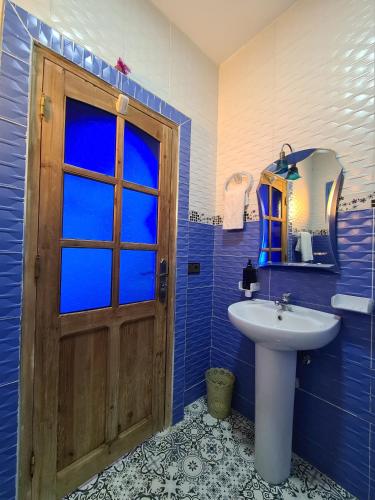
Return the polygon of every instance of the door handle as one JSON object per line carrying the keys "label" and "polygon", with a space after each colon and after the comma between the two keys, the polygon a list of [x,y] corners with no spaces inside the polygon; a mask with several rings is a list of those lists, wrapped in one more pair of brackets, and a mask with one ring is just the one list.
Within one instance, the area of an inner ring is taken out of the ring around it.
{"label": "door handle", "polygon": [[159,267],[159,300],[163,303],[165,303],[167,299],[168,287],[168,263],[166,259],[161,259]]}

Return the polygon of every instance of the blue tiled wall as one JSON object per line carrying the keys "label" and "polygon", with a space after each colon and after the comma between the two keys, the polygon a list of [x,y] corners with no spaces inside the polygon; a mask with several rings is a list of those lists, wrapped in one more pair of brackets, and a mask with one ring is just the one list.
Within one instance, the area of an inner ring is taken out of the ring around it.
{"label": "blue tiled wall", "polygon": [[14,11],[7,7],[7,21],[4,26],[0,73],[0,498],[11,499],[15,497],[15,479],[17,455],[17,431],[19,362],[23,240],[24,191],[29,78],[29,60],[30,40],[25,30],[20,29],[20,23]]}
{"label": "blue tiled wall", "polygon": [[[361,499],[375,498],[374,428],[375,420],[375,362],[371,348],[372,317],[348,312],[340,312],[342,319],[342,328],[336,339],[323,349],[310,352],[312,363],[305,366],[299,358],[297,370],[300,387],[296,392],[294,436],[294,451],[341,484]],[[221,226],[215,226],[213,308],[211,366],[220,365],[233,370],[237,378],[233,406],[250,418],[254,418],[254,344],[235,330],[227,319],[227,308],[230,303],[244,299],[236,289],[247,257],[256,259],[259,239],[259,222],[248,222],[244,231],[223,231]],[[293,293],[293,303],[312,308],[331,312],[330,299],[334,293],[344,293],[370,297],[373,293],[373,234],[374,214],[373,209],[340,213],[338,217],[338,247],[341,270],[339,275],[322,272],[285,269],[263,269],[259,271],[261,287],[258,297],[274,299],[286,291]]]}
{"label": "blue tiled wall", "polygon": [[[180,314],[181,321],[176,324],[175,336],[174,393],[174,424],[182,419],[184,407],[201,396],[205,393],[205,384],[204,377],[205,371],[210,365],[213,277],[213,261],[214,227],[210,225],[180,220],[179,224],[184,226],[183,253],[181,260],[182,266],[177,268],[177,272],[181,277],[179,283],[185,285],[176,293],[177,308],[183,308],[187,316],[182,320],[184,314]],[[187,270],[188,262],[198,262],[201,266],[200,274],[188,275]]]}
{"label": "blue tiled wall", "polygon": [[187,317],[186,348],[185,402],[185,406],[205,393],[204,371],[210,367],[211,330],[213,287],[213,259],[214,237],[214,226],[193,222],[189,222],[189,262],[200,262],[201,269],[200,274],[192,274],[188,276],[188,283],[187,296],[188,300]]}
{"label": "blue tiled wall", "polygon": [[[30,68],[30,60],[33,38],[153,109],[180,125],[178,215],[177,262],[176,346],[174,380],[174,421],[182,418],[186,388],[195,391],[196,381],[192,364],[195,343],[186,343],[186,332],[192,333],[193,326],[187,325],[188,289],[187,267],[190,231],[188,217],[191,126],[190,119],[82,47],[71,41],[23,10],[6,1],[4,11],[3,35],[1,51],[0,82],[0,499],[13,500],[15,493],[17,430],[20,333],[23,244],[24,197]],[[187,370],[185,384],[185,353],[190,358],[186,364]]]}

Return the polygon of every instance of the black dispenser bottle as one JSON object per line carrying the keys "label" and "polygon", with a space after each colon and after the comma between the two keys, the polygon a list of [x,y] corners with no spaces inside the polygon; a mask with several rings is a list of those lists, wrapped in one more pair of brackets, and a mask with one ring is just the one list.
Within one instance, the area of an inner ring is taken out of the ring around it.
{"label": "black dispenser bottle", "polygon": [[253,266],[250,258],[247,265],[243,270],[243,278],[242,285],[243,289],[250,289],[250,285],[253,283],[257,282],[257,275],[256,270]]}

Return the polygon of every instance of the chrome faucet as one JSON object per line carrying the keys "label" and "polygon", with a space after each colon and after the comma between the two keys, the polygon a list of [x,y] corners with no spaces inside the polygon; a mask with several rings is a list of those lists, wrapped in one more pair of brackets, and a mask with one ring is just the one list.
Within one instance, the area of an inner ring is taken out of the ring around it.
{"label": "chrome faucet", "polygon": [[280,299],[277,299],[273,302],[283,311],[292,311],[292,306],[290,305],[290,301],[291,293],[283,293]]}

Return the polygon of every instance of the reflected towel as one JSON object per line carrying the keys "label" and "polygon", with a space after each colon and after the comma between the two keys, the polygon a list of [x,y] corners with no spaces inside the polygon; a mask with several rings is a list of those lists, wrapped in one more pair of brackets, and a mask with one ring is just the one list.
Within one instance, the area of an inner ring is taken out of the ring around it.
{"label": "reflected towel", "polygon": [[299,234],[297,243],[295,249],[296,251],[301,253],[301,260],[304,262],[312,261],[313,259],[312,244],[312,236],[309,232],[305,231],[301,231]]}
{"label": "reflected towel", "polygon": [[238,229],[243,229],[244,223],[244,219],[245,197],[247,185],[244,181],[240,184],[230,186],[224,193],[224,208],[223,225],[223,229],[227,230]]}

